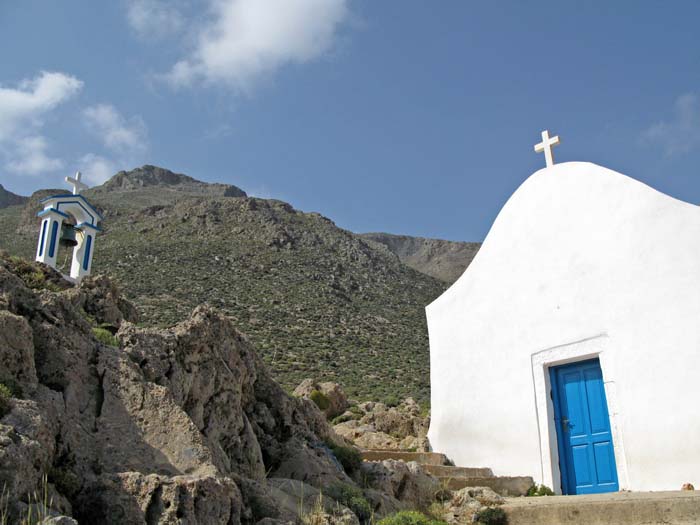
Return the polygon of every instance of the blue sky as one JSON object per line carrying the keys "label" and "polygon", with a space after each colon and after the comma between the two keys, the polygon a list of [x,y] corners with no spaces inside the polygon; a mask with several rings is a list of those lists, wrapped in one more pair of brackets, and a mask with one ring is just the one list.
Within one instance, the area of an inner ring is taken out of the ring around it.
{"label": "blue sky", "polygon": [[682,200],[700,204],[700,2],[500,2],[384,0],[139,0],[97,1],[5,0],[0,5],[0,184],[23,195],[41,187],[62,186],[62,178],[80,168],[94,185],[117,171],[149,162],[202,179],[235,184],[254,195],[284,199],[302,210],[320,212],[352,231],[381,231],[459,240],[482,240],[504,202],[525,178],[545,163],[532,149],[545,127],[562,138],[554,159],[591,161],[622,172]]}

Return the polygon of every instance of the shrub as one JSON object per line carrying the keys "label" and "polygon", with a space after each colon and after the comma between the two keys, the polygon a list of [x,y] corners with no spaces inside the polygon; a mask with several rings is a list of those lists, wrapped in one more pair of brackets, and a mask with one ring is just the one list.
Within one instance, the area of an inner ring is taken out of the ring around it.
{"label": "shrub", "polygon": [[8,389],[10,393],[10,397],[17,398],[22,398],[24,393],[23,394],[23,389],[19,383],[15,379],[11,377],[6,377],[1,380],[0,384],[4,385]]}
{"label": "shrub", "polygon": [[332,425],[336,425],[342,423],[352,420],[356,420],[360,418],[356,414],[350,413],[344,413],[332,419],[331,422]]}
{"label": "shrub", "polygon": [[318,390],[313,390],[310,394],[310,398],[317,406],[322,411],[327,409],[330,405],[330,401],[327,396]]}
{"label": "shrub", "polygon": [[349,508],[357,517],[362,522],[369,520],[372,514],[372,510],[368,502],[360,489],[348,484],[338,482],[330,485],[326,490],[326,495],[341,504]]}
{"label": "shrub", "polygon": [[384,518],[379,521],[377,525],[445,525],[444,521],[432,519],[417,511],[402,511]]}
{"label": "shrub", "polygon": [[104,328],[98,327],[93,327],[92,330],[94,337],[100,342],[108,346],[119,347],[119,342],[117,338],[108,330]]}
{"label": "shrub", "polygon": [[320,494],[314,503],[313,508],[309,512],[304,514],[300,514],[300,518],[303,525],[325,525],[326,521],[326,515],[325,510],[323,506],[323,499]]}
{"label": "shrub", "polygon": [[395,395],[391,394],[384,397],[383,402],[387,407],[395,407],[399,405],[400,403],[400,399]]}
{"label": "shrub", "polygon": [[36,265],[18,256],[10,256],[8,260],[10,268],[24,281],[25,285],[32,289],[38,290],[45,289],[52,291],[60,291],[61,288],[46,278],[46,275],[42,269]]}
{"label": "shrub", "polygon": [[475,520],[476,523],[480,523],[486,525],[507,525],[508,521],[505,511],[501,508],[497,507],[487,508],[481,510],[476,513]]}
{"label": "shrub", "polygon": [[348,474],[352,474],[360,469],[362,464],[362,457],[359,451],[352,447],[348,447],[337,445],[330,443],[328,445],[336,458],[340,463]]}
{"label": "shrub", "polygon": [[11,404],[10,400],[12,396],[12,392],[10,390],[4,383],[0,383],[0,417],[4,417],[8,413],[9,413],[11,408]]}
{"label": "shrub", "polygon": [[527,497],[551,496],[555,493],[548,487],[544,485],[539,485],[539,486],[535,484],[529,488],[526,494]]}

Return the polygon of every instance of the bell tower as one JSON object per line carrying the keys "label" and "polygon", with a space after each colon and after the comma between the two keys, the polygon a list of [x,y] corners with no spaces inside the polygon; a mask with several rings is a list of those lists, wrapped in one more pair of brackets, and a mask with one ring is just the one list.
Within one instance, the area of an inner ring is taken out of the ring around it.
{"label": "bell tower", "polygon": [[90,274],[96,236],[101,230],[98,225],[103,218],[100,214],[79,192],[83,189],[87,189],[87,185],[81,182],[81,173],[77,172],[75,178],[65,177],[67,182],[73,185],[73,193],[56,195],[41,200],[44,209],[37,214],[42,220],[40,226],[36,260],[55,268],[59,245],[72,249],[72,259],[70,275],[66,277],[75,282],[79,282],[82,278]]}

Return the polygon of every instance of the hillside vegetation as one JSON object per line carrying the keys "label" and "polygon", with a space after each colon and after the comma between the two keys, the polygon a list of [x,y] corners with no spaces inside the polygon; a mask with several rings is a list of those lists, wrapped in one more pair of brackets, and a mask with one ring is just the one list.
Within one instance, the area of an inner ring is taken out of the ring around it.
{"label": "hillside vegetation", "polygon": [[[290,390],[307,376],[340,382],[349,394],[361,400],[411,396],[425,403],[429,397],[429,353],[424,307],[444,291],[447,284],[403,264],[387,247],[337,227],[332,221],[316,213],[301,212],[281,201],[252,198],[234,186],[204,183],[151,165],[128,172],[120,172],[102,186],[85,191],[85,196],[104,213],[104,233],[97,238],[93,272],[108,274],[140,309],[141,323],[147,326],[167,327],[185,319],[196,305],[208,303],[228,314],[259,350],[277,380]],[[26,204],[0,208],[0,248],[33,259],[38,224],[34,214],[40,209],[39,198],[53,191],[36,192]],[[65,254],[59,253],[59,262],[64,262]]]}

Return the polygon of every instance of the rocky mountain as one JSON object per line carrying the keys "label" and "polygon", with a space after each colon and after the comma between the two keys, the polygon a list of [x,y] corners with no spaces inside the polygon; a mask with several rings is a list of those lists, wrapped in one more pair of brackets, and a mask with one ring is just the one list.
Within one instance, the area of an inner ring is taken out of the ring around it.
{"label": "rocky mountain", "polygon": [[25,203],[29,198],[15,194],[7,190],[0,183],[0,208],[4,208],[9,206],[20,205]]}
{"label": "rocky mountain", "polygon": [[[153,165],[145,165],[128,172],[120,171],[101,186],[92,190],[94,194],[106,194],[116,192],[139,192],[145,188],[157,188],[166,193],[174,193],[182,195],[218,197],[216,196],[233,197],[247,197],[246,193],[238,187],[232,185],[216,183],[205,183],[183,174],[174,173],[168,170]],[[163,198],[168,201],[168,196]]]}
{"label": "rocky mountain", "polygon": [[360,236],[365,239],[380,243],[388,248],[392,253],[396,254],[403,263],[418,271],[450,284],[457,280],[466,269],[480,248],[481,243],[473,242],[459,242],[383,233],[367,233]]}
{"label": "rocky mountain", "polygon": [[[444,291],[446,283],[406,266],[387,246],[338,228],[332,221],[316,213],[302,212],[281,201],[252,198],[233,186],[208,184],[148,165],[130,172],[121,172],[101,186],[83,192],[104,214],[104,232],[97,236],[93,272],[108,275],[140,309],[143,326],[166,327],[188,319],[192,309],[203,304],[214,306],[230,318],[256,347],[277,380],[290,391],[308,376],[342,383],[349,395],[359,400],[412,397],[425,404],[429,397],[429,356],[424,307]],[[0,248],[32,260],[35,251],[40,197],[53,192],[45,190],[36,193],[24,204],[0,209]],[[68,265],[67,253],[59,252],[59,264]]]}
{"label": "rocky mountain", "polygon": [[138,327],[138,312],[106,277],[88,278],[75,288],[51,268],[0,253],[0,519],[1,523],[108,524],[143,523],[149,525],[180,523],[207,525],[318,523],[353,525],[399,510],[419,506],[427,508],[439,493],[439,483],[419,466],[393,462],[361,463],[359,453],[333,431],[314,401],[289,396],[275,381],[251,345],[227,316],[210,307],[201,305],[174,327],[163,329]]}

